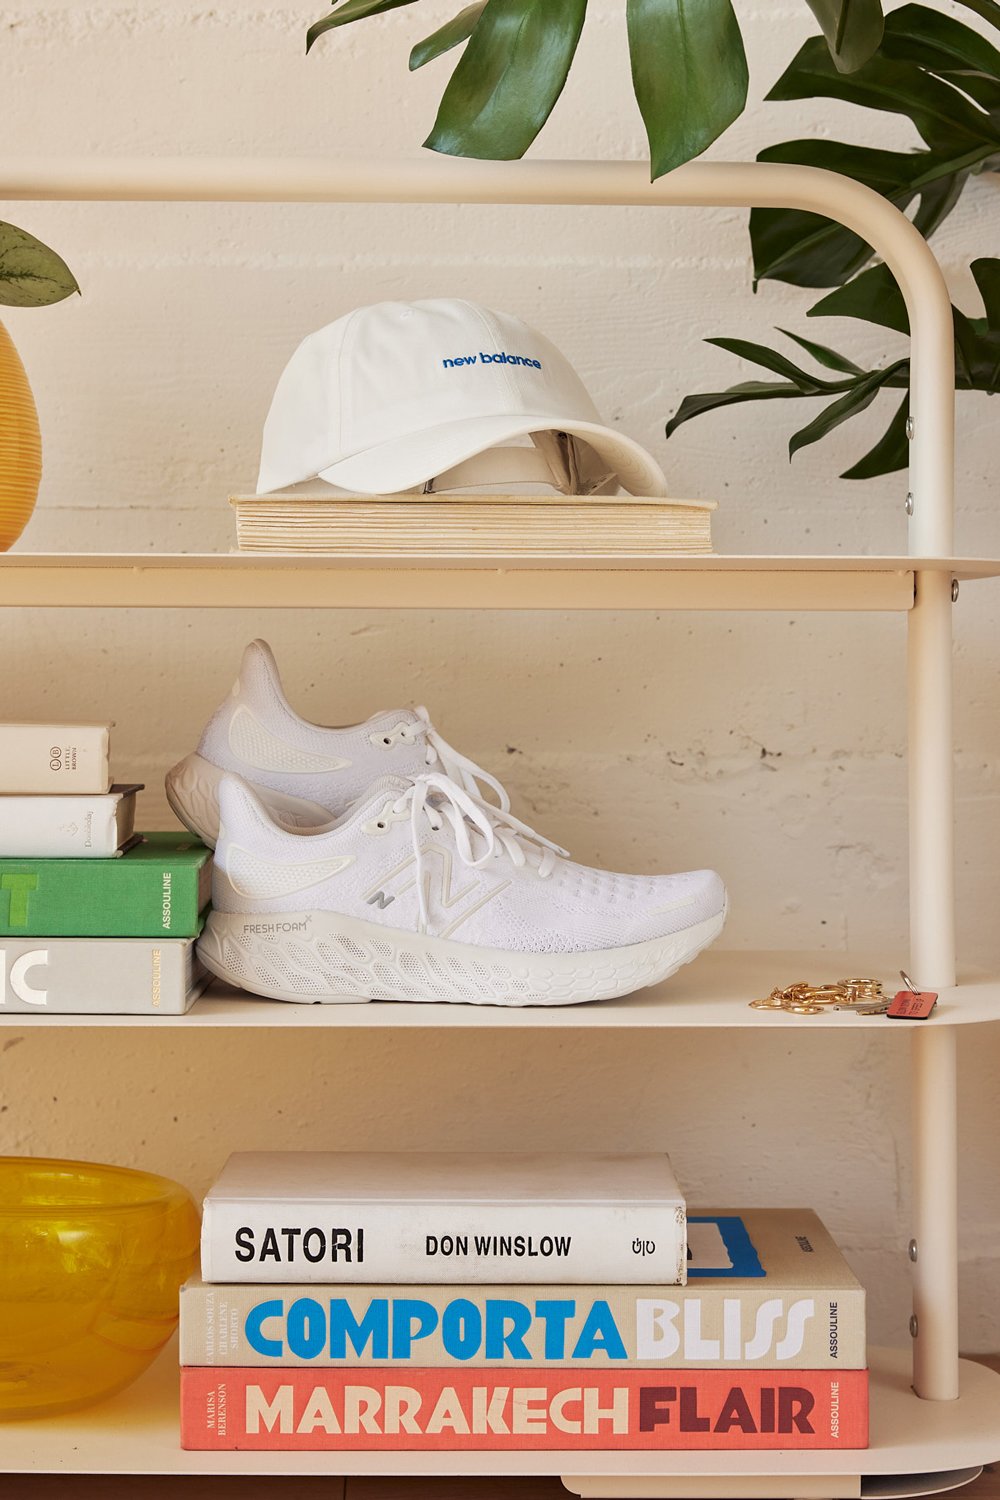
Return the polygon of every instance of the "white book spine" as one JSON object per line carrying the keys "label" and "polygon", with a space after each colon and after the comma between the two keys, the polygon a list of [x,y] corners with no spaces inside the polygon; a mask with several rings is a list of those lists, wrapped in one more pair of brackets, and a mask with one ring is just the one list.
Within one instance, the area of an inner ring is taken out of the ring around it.
{"label": "white book spine", "polygon": [[110,725],[0,724],[0,793],[106,793],[111,785],[109,750]]}
{"label": "white book spine", "polygon": [[85,795],[5,795],[0,802],[0,857],[31,858],[67,857],[112,857],[132,834],[134,823],[135,792]]}
{"label": "white book spine", "polygon": [[683,1203],[555,1204],[397,1202],[327,1203],[308,1201],[252,1203],[207,1200],[202,1227],[202,1277],[208,1282],[443,1283],[452,1282],[682,1284],[686,1278],[686,1218]]}
{"label": "white book spine", "polygon": [[195,953],[195,939],[46,939],[38,937],[0,940],[0,1018],[9,1014],[130,1015],[177,1015],[185,1013],[209,980]]}

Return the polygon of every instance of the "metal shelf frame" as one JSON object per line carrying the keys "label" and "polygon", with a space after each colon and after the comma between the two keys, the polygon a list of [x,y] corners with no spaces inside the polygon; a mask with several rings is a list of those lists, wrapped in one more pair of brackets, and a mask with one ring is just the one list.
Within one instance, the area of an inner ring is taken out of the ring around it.
{"label": "metal shelf frame", "polygon": [[[906,505],[909,555],[914,558],[914,599],[908,617],[910,972],[921,988],[950,988],[955,980],[952,736],[952,579],[948,569],[921,567],[919,559],[948,559],[953,551],[954,375],[951,303],[940,267],[918,230],[886,200],[850,179],[818,169],[770,163],[691,163],[650,184],[645,163],[570,161],[491,163],[426,158],[398,161],[173,158],[52,159],[0,163],[0,200],[282,202],[683,207],[781,207],[809,211],[840,222],[868,242],[889,267],[903,292],[911,327],[910,463]],[[913,1386],[918,1396],[932,1402],[958,1398],[956,1061],[955,1028],[931,1023],[912,1031],[912,1091],[914,1122]]]}

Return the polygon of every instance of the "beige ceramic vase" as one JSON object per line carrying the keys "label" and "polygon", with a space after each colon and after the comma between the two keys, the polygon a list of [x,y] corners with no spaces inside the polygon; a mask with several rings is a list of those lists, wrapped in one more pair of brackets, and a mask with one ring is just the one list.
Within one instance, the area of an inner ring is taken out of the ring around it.
{"label": "beige ceramic vase", "polygon": [[0,322],[0,552],[9,549],[21,534],[35,506],[41,475],[41,440],[37,414],[32,394],[22,362],[4,326]]}

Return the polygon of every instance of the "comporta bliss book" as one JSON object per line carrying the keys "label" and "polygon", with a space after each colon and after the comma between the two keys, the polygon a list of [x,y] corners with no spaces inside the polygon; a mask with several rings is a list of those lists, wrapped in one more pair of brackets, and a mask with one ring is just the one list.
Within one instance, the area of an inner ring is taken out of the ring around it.
{"label": "comporta bliss book", "polygon": [[274,1152],[233,1154],[205,1199],[202,1230],[202,1276],[209,1282],[536,1282],[682,1283],[686,1276],[686,1215],[684,1201],[666,1155]]}
{"label": "comporta bliss book", "polygon": [[689,1216],[688,1283],[684,1286],[471,1285],[467,1284],[341,1287],[326,1285],[218,1285],[191,1278],[180,1295],[180,1360],[182,1365],[351,1367],[400,1366],[462,1368],[470,1364],[528,1369],[545,1366],[691,1368],[864,1368],[866,1364],[865,1293],[816,1214],[806,1209],[758,1209]]}
{"label": "comporta bliss book", "polygon": [[91,724],[73,725],[29,723],[0,723],[0,793],[106,793],[111,785],[109,758],[110,725]]}
{"label": "comporta bliss book", "polygon": [[521,1372],[469,1369],[275,1370],[189,1367],[181,1370],[181,1445],[187,1449],[386,1451],[662,1450],[859,1449],[868,1442],[868,1371],[646,1371],[536,1370]]}
{"label": "comporta bliss book", "polygon": [[83,862],[76,858],[20,860],[0,858],[0,936],[190,937],[198,934],[211,894],[212,851],[188,833],[146,833],[121,856]]}
{"label": "comporta bliss book", "polygon": [[114,786],[102,794],[4,795],[0,800],[0,858],[96,858],[117,856],[134,836],[136,796],[142,784]]}

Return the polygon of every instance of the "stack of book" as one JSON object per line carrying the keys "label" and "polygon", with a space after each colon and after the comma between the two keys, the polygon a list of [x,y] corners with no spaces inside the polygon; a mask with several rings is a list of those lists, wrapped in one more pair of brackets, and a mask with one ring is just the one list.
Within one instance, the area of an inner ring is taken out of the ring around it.
{"label": "stack of book", "polygon": [[202,1235],[202,1275],[181,1288],[181,1443],[186,1449],[475,1451],[863,1448],[868,1445],[864,1293],[814,1213],[800,1209],[687,1214],[665,1156],[262,1154],[233,1155],[206,1199]]}
{"label": "stack of book", "polygon": [[0,724],[0,1013],[51,1014],[180,1014],[188,1009],[210,978],[197,960],[194,946],[210,901],[211,852],[190,834],[136,833],[136,799],[142,784],[113,784],[110,766],[110,725]]}

